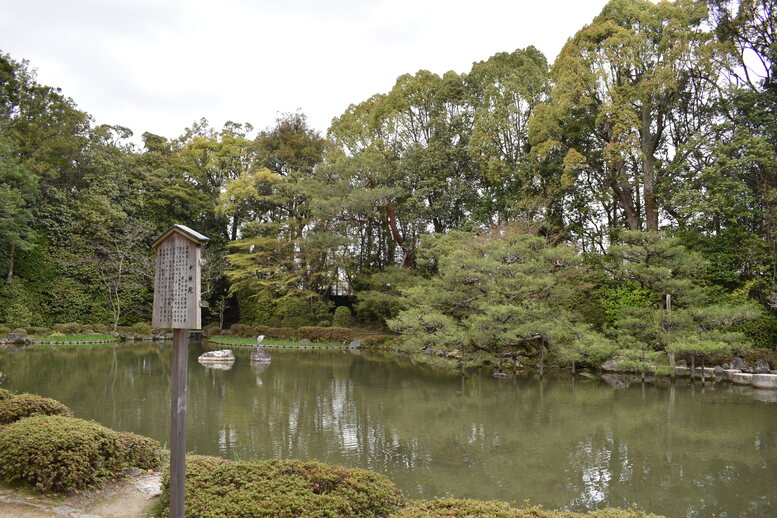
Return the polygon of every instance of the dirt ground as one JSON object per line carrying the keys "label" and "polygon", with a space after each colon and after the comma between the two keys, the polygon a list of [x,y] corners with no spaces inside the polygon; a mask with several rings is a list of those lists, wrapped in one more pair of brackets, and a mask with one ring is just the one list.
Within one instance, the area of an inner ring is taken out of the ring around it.
{"label": "dirt ground", "polygon": [[0,518],[45,518],[49,517],[88,518],[150,518],[152,505],[159,499],[160,474],[140,474],[107,484],[100,489],[84,491],[71,495],[46,495],[28,488],[14,487],[0,482]]}

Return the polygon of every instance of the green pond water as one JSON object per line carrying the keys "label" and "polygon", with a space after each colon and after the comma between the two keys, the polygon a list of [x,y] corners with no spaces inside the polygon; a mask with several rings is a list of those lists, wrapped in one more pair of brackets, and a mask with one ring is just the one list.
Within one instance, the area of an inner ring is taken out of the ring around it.
{"label": "green pond water", "polygon": [[[534,374],[496,380],[485,372],[464,376],[449,375],[414,366],[407,358],[345,351],[272,351],[272,365],[255,368],[249,364],[249,350],[237,350],[235,367],[226,371],[203,367],[196,360],[204,347],[193,342],[189,361],[188,451],[236,459],[301,458],[376,470],[389,476],[409,498],[453,497],[503,500],[521,505],[525,500],[551,508],[578,510],[632,505],[671,517],[777,517],[777,393],[724,384],[702,386],[683,380],[658,386],[652,384],[611,387],[605,380],[576,381],[566,374],[539,378]],[[9,375],[4,388],[41,394],[64,402],[80,417],[93,419],[112,428],[145,435],[168,442],[171,344],[137,344],[66,349],[42,346],[0,351],[0,369]]]}

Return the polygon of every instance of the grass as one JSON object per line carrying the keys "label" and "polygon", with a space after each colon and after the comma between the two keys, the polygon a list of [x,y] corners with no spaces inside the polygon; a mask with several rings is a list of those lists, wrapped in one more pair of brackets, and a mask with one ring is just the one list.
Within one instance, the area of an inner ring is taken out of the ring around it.
{"label": "grass", "polygon": [[87,342],[110,341],[114,341],[118,338],[108,334],[97,334],[92,334],[57,335],[41,336],[32,337],[34,341],[58,342]]}
{"label": "grass", "polygon": [[[257,344],[257,339],[254,337],[238,337],[232,336],[219,335],[207,338],[209,342],[218,342],[223,345],[223,344],[244,346],[252,346]],[[343,343],[333,342],[312,342],[309,344],[303,344],[296,340],[289,340],[269,338],[265,338],[260,345],[283,346],[300,346],[304,345],[327,346],[332,346],[343,347]]]}

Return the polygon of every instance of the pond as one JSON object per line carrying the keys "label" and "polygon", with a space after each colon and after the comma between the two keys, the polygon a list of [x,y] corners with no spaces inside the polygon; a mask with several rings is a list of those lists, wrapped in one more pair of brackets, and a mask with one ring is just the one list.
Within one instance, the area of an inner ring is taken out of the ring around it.
{"label": "pond", "polygon": [[[188,451],[237,459],[298,458],[372,469],[388,475],[409,498],[453,497],[503,500],[520,505],[526,500],[550,508],[573,510],[634,506],[670,517],[777,517],[777,401],[777,394],[726,384],[702,386],[683,380],[661,386],[635,384],[614,388],[601,380],[581,381],[564,374],[539,378],[534,374],[495,380],[486,372],[465,376],[450,375],[415,366],[407,358],[345,351],[272,351],[272,365],[255,368],[248,363],[249,350],[236,350],[237,361],[231,370],[215,370],[196,363],[203,346],[192,343],[189,368]],[[69,348],[42,346],[0,352],[0,369],[9,375],[4,388],[41,394],[64,402],[80,417],[92,419],[112,428],[151,436],[166,445],[169,425],[170,343],[141,343],[128,345]]]}

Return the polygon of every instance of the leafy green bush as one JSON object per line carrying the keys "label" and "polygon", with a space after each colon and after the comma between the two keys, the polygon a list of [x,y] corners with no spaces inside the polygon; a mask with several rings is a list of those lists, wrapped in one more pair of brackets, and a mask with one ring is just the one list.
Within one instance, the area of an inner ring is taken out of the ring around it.
{"label": "leafy green bush", "polygon": [[157,441],[150,438],[127,432],[116,432],[122,448],[124,463],[128,466],[144,469],[156,469],[160,466],[161,454],[161,444]]}
{"label": "leafy green bush", "polygon": [[301,327],[297,330],[299,338],[304,338],[313,341],[320,341],[345,343],[351,341],[352,333],[350,329],[339,327]]}
{"label": "leafy green bush", "polygon": [[[187,518],[217,518],[238,516],[263,517],[322,517],[357,518],[386,517],[402,503],[401,492],[384,476],[374,472],[318,463],[286,460],[255,461],[234,463],[210,457],[189,456],[187,460],[186,487]],[[162,502],[165,508],[162,515],[169,516],[169,469],[163,478]]]}
{"label": "leafy green bush", "polygon": [[368,336],[361,339],[361,346],[366,348],[373,347],[377,347],[386,346],[390,343],[397,339],[398,337],[394,335],[376,335],[372,336]]}
{"label": "leafy green bush", "polygon": [[431,501],[412,501],[404,508],[392,514],[390,518],[661,518],[655,515],[649,514],[636,510],[605,509],[583,513],[564,512],[545,510],[539,507],[532,507],[524,509],[514,509],[504,502],[469,500],[461,500],[445,498]]}
{"label": "leafy green bush", "polygon": [[12,333],[23,334],[27,335],[27,331],[25,328],[17,327],[12,330]]}
{"label": "leafy green bush", "polygon": [[72,413],[68,407],[56,400],[32,394],[20,394],[0,401],[0,424],[6,424],[14,422],[30,416],[50,416],[55,415],[72,416]]}
{"label": "leafy green bush", "polygon": [[732,326],[731,330],[742,332],[748,339],[752,341],[753,347],[757,348],[777,350],[777,317],[770,314],[766,314],[756,319]]}
{"label": "leafy green bush", "polygon": [[0,337],[5,337],[11,330],[10,328],[6,326],[0,325]]}
{"label": "leafy green bush", "polygon": [[345,328],[349,328],[351,324],[352,315],[350,309],[346,306],[338,306],[335,310],[333,320],[333,325],[337,327]]}
{"label": "leafy green bush", "polygon": [[0,478],[10,482],[23,481],[35,485],[45,491],[67,492],[92,486],[105,480],[121,469],[124,457],[117,433],[94,422],[63,416],[36,416],[20,420],[0,429]]}
{"label": "leafy green bush", "polygon": [[79,333],[82,327],[80,323],[72,322],[68,323],[60,324],[55,324],[52,326],[54,331],[62,333],[66,335],[71,334],[75,334]]}
{"label": "leafy green bush", "polygon": [[152,335],[153,333],[151,324],[137,323],[130,327],[131,332],[137,335],[148,336]]}
{"label": "leafy green bush", "polygon": [[112,327],[104,324],[93,324],[92,327],[96,332],[101,333],[106,333],[110,331],[112,331]]}
{"label": "leafy green bush", "polygon": [[39,337],[48,336],[51,332],[51,328],[35,326],[33,327],[29,327],[27,330],[31,335]]}
{"label": "leafy green bush", "polygon": [[0,401],[3,401],[13,397],[13,393],[5,389],[0,389]]}

